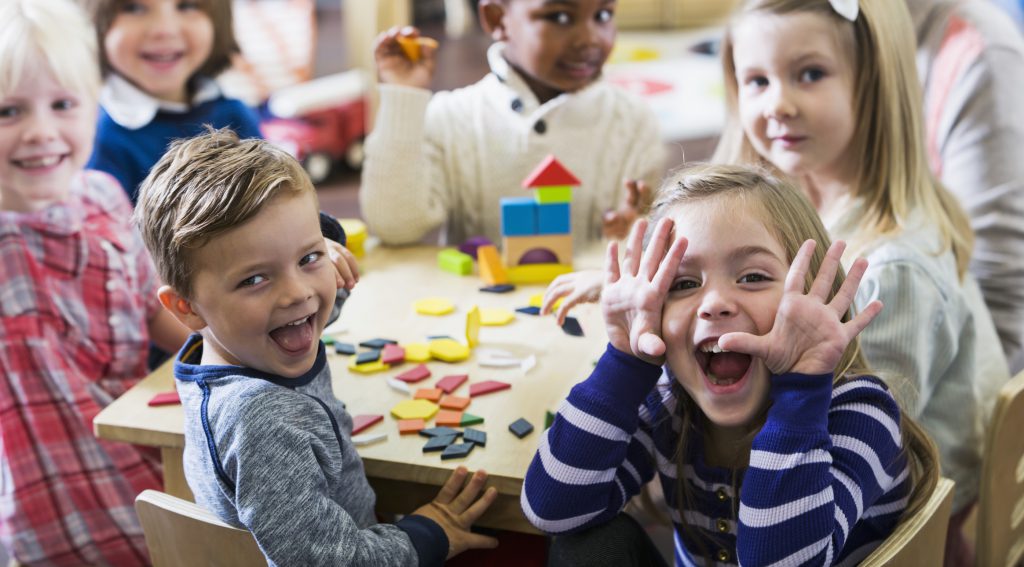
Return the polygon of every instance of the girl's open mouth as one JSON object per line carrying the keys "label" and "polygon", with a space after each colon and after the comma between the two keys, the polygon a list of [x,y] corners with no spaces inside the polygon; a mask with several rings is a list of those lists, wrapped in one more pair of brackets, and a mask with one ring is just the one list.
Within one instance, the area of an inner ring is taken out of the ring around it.
{"label": "girl's open mouth", "polygon": [[748,376],[752,363],[752,357],[746,354],[724,351],[718,346],[717,338],[704,341],[698,346],[695,352],[696,359],[704,375],[705,381],[712,393],[725,394],[737,391]]}

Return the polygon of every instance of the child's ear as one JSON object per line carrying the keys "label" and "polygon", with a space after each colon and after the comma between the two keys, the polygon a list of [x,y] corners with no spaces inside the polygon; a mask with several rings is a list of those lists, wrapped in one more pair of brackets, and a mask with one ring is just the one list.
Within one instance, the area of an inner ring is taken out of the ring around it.
{"label": "child's ear", "polygon": [[506,10],[505,0],[481,0],[478,6],[478,16],[483,30],[488,34],[496,41],[503,41],[507,39],[506,31],[504,23],[504,18]]}
{"label": "child's ear", "polygon": [[181,323],[194,332],[198,332],[207,326],[204,319],[194,310],[190,301],[179,294],[170,286],[164,285],[159,288],[158,293],[158,297],[164,308],[168,311]]}

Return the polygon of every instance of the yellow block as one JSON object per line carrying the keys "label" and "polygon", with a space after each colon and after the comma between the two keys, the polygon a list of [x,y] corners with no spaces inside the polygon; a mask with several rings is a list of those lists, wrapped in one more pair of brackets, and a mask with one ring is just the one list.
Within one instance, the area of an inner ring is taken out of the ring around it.
{"label": "yellow block", "polygon": [[454,309],[454,304],[449,300],[442,298],[425,298],[414,302],[414,308],[417,313],[426,315],[439,316],[451,313]]}
{"label": "yellow block", "polygon": [[421,419],[428,420],[434,416],[438,410],[438,406],[430,401],[423,399],[415,399],[413,400],[406,400],[395,405],[391,410],[391,414],[398,419],[406,420],[409,419]]}
{"label": "yellow block", "polygon": [[514,320],[515,316],[513,312],[508,310],[502,309],[490,308],[481,310],[481,316],[480,323],[485,326],[500,326],[508,324]]}
{"label": "yellow block", "polygon": [[506,271],[495,245],[485,245],[477,248],[477,257],[478,267],[481,279],[488,285],[507,284],[507,276]]}
{"label": "yellow block", "polygon": [[[529,306],[541,308],[543,304],[543,299],[544,293],[536,294],[530,296],[528,304]],[[554,304],[552,308],[553,310],[557,310],[562,303],[564,298],[559,298]]]}
{"label": "yellow block", "polygon": [[383,371],[388,369],[389,365],[384,363],[379,360],[361,364],[356,364],[357,355],[352,355],[349,359],[348,370],[356,372],[366,374]]}
{"label": "yellow block", "polygon": [[429,345],[425,343],[412,343],[402,345],[405,351],[405,361],[421,363],[430,361],[432,358]]}
{"label": "yellow block", "polygon": [[467,315],[466,328],[466,335],[467,343],[470,348],[475,348],[479,343],[479,331],[482,323],[481,318],[481,311],[477,306],[473,306]]}
{"label": "yellow block", "polygon": [[446,362],[458,362],[468,359],[470,354],[470,348],[452,339],[436,339],[429,342],[431,356],[437,359]]}
{"label": "yellow block", "polygon": [[561,264],[524,264],[508,268],[508,274],[510,283],[518,285],[533,284],[545,284],[549,283],[558,276],[572,271],[572,266]]}
{"label": "yellow block", "polygon": [[426,37],[413,38],[405,36],[398,36],[396,39],[408,59],[413,62],[418,62],[421,57],[421,46],[430,46],[437,49],[438,44],[436,40]]}
{"label": "yellow block", "polygon": [[346,246],[356,257],[362,257],[365,253],[364,245],[367,235],[367,229],[365,224],[361,221],[357,219],[352,219],[338,219],[346,235]]}

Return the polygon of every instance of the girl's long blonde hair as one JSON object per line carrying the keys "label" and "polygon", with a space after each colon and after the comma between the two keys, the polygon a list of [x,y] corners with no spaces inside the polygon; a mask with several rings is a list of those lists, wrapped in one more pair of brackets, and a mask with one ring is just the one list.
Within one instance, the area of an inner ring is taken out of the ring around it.
{"label": "girl's long blonde hair", "polygon": [[[805,282],[805,289],[809,289],[831,243],[830,239],[816,212],[806,197],[793,186],[763,170],[747,166],[729,165],[703,165],[689,167],[669,176],[663,184],[651,209],[649,227],[654,227],[659,219],[668,215],[673,209],[697,202],[711,202],[723,200],[727,206],[717,207],[718,211],[753,211],[757,218],[737,218],[737,222],[760,222],[785,250],[787,263],[791,263],[802,243],[811,238],[817,242]],[[918,424],[901,410],[900,422],[904,450],[909,462],[912,490],[903,518],[909,517],[924,505],[934,489],[939,476],[938,453],[933,442]],[[684,505],[693,501],[682,472],[687,462],[688,437],[698,432],[696,425],[705,423],[707,418],[677,381],[673,386],[678,403],[676,413],[681,420],[679,440],[674,459],[677,467],[676,505],[681,511]],[[847,346],[834,373],[834,386],[856,376],[873,374],[860,348],[859,341],[855,339]],[[842,285],[846,274],[840,269],[833,282],[830,300]],[[689,525],[685,514],[679,513],[686,530],[696,530],[696,526]],[[763,423],[763,413],[751,434],[756,435]],[[700,549],[706,559],[711,559],[706,549]],[[842,319],[847,322],[852,315],[849,311]],[[653,229],[649,228],[648,240]]]}
{"label": "girl's long blonde hair", "polygon": [[[859,125],[851,142],[859,173],[854,196],[864,198],[866,213],[852,242],[851,249],[880,237],[898,234],[912,210],[918,209],[938,227],[943,242],[941,252],[951,249],[957,261],[958,273],[962,278],[967,269],[973,245],[973,234],[968,218],[953,195],[944,188],[929,170],[926,156],[922,115],[923,99],[919,85],[915,56],[914,28],[904,2],[899,0],[859,0],[860,14],[853,23],[837,14],[827,0],[748,0],[733,21],[754,13],[782,15],[799,12],[818,13],[833,21],[841,40],[839,44],[848,48],[854,75],[854,115]],[[728,115],[726,127],[712,160],[723,163],[755,163],[771,167],[755,150],[745,135],[739,117],[739,90],[733,58],[733,39],[730,25],[723,42],[722,57]]]}

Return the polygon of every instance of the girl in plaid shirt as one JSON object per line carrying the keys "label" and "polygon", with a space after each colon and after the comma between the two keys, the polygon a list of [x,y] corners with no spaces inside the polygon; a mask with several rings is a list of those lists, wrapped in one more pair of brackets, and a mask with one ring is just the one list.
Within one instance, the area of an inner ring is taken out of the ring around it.
{"label": "girl in plaid shirt", "polygon": [[95,32],[77,6],[68,0],[5,0],[0,6],[0,177],[0,477],[0,540],[17,562],[27,565],[143,565],[149,562],[142,531],[133,509],[134,498],[142,489],[162,487],[158,458],[133,446],[96,440],[91,421],[101,409],[147,374],[146,355],[150,339],[166,350],[175,350],[184,342],[185,330],[159,307],[155,270],[137,232],[130,225],[131,206],[117,181],[103,173],[82,171],[93,145],[99,84]]}

